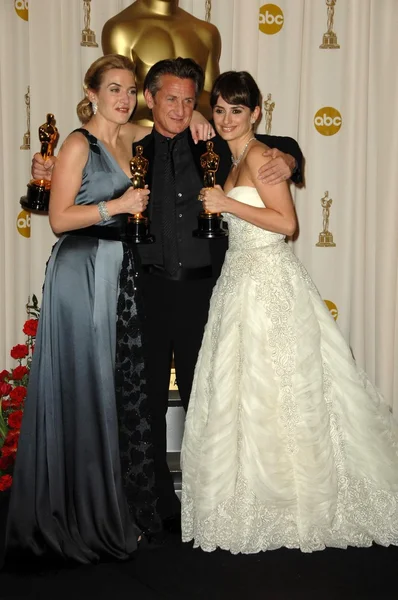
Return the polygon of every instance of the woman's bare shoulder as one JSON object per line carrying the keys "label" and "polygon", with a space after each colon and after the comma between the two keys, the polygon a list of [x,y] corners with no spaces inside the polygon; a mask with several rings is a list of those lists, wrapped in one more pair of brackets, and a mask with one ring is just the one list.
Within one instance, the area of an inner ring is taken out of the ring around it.
{"label": "woman's bare shoulder", "polygon": [[246,161],[249,166],[253,165],[254,166],[258,164],[258,163],[265,164],[271,160],[272,160],[272,157],[264,156],[264,152],[270,149],[268,146],[257,140],[252,143],[248,149],[246,156]]}
{"label": "woman's bare shoulder", "polygon": [[72,132],[67,136],[63,142],[57,157],[57,161],[56,164],[60,163],[63,165],[81,165],[86,163],[89,153],[89,145],[85,136],[80,132]]}
{"label": "woman's bare shoulder", "polygon": [[121,131],[121,135],[127,144],[132,144],[135,142],[139,141],[151,132],[151,128],[129,122],[122,126]]}
{"label": "woman's bare shoulder", "polygon": [[87,140],[83,133],[76,131],[74,131],[67,136],[63,142],[59,154],[61,154],[61,151],[63,155],[71,153],[88,153],[89,145]]}

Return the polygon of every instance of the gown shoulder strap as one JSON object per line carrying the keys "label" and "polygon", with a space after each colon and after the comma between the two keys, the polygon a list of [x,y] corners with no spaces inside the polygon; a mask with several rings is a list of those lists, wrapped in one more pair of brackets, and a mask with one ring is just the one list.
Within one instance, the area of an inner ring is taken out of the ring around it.
{"label": "gown shoulder strap", "polygon": [[100,154],[100,150],[98,145],[98,141],[96,137],[83,128],[78,128],[74,130],[73,129],[72,133],[77,132],[79,132],[83,134],[89,142],[90,150],[98,154]]}

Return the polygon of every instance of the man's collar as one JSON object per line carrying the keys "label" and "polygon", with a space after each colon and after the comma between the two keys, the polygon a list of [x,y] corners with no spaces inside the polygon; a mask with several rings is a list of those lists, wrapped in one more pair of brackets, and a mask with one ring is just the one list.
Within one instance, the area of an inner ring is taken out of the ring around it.
{"label": "man's collar", "polygon": [[177,141],[177,140],[185,138],[187,134],[190,130],[189,131],[189,127],[184,130],[176,135],[172,138],[165,136],[156,130],[156,128],[154,125],[153,130],[154,137],[156,141],[162,143],[166,142],[171,139]]}

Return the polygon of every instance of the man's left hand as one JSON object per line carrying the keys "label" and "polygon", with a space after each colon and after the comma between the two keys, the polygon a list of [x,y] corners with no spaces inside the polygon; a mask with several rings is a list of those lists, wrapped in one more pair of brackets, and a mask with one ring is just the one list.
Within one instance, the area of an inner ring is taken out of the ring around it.
{"label": "man's left hand", "polygon": [[193,114],[190,126],[191,134],[195,144],[202,140],[206,141],[210,139],[215,136],[215,131],[213,127],[202,114],[195,110]]}
{"label": "man's left hand", "polygon": [[261,167],[260,168],[258,174],[258,179],[264,182],[264,183],[274,185],[290,179],[296,164],[296,161],[294,157],[288,154],[282,152],[276,148],[266,150],[262,155],[266,157],[271,157],[271,160]]}

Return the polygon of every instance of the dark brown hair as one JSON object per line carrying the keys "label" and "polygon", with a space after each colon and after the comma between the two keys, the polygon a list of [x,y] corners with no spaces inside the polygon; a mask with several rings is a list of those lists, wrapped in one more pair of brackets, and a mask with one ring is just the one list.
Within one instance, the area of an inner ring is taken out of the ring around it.
{"label": "dark brown hair", "polygon": [[233,105],[242,105],[247,107],[252,111],[261,104],[261,93],[253,77],[246,71],[228,71],[219,75],[214,82],[210,97],[210,102],[212,109],[216,105],[220,95],[226,103]]}
{"label": "dark brown hair", "polygon": [[183,58],[179,57],[175,59],[167,59],[159,61],[152,66],[145,77],[144,84],[144,91],[148,90],[151,94],[154,97],[161,86],[160,78],[164,75],[172,75],[181,79],[190,79],[195,83],[196,95],[196,100],[203,90],[204,82],[204,74],[202,68],[193,60],[189,58]]}

